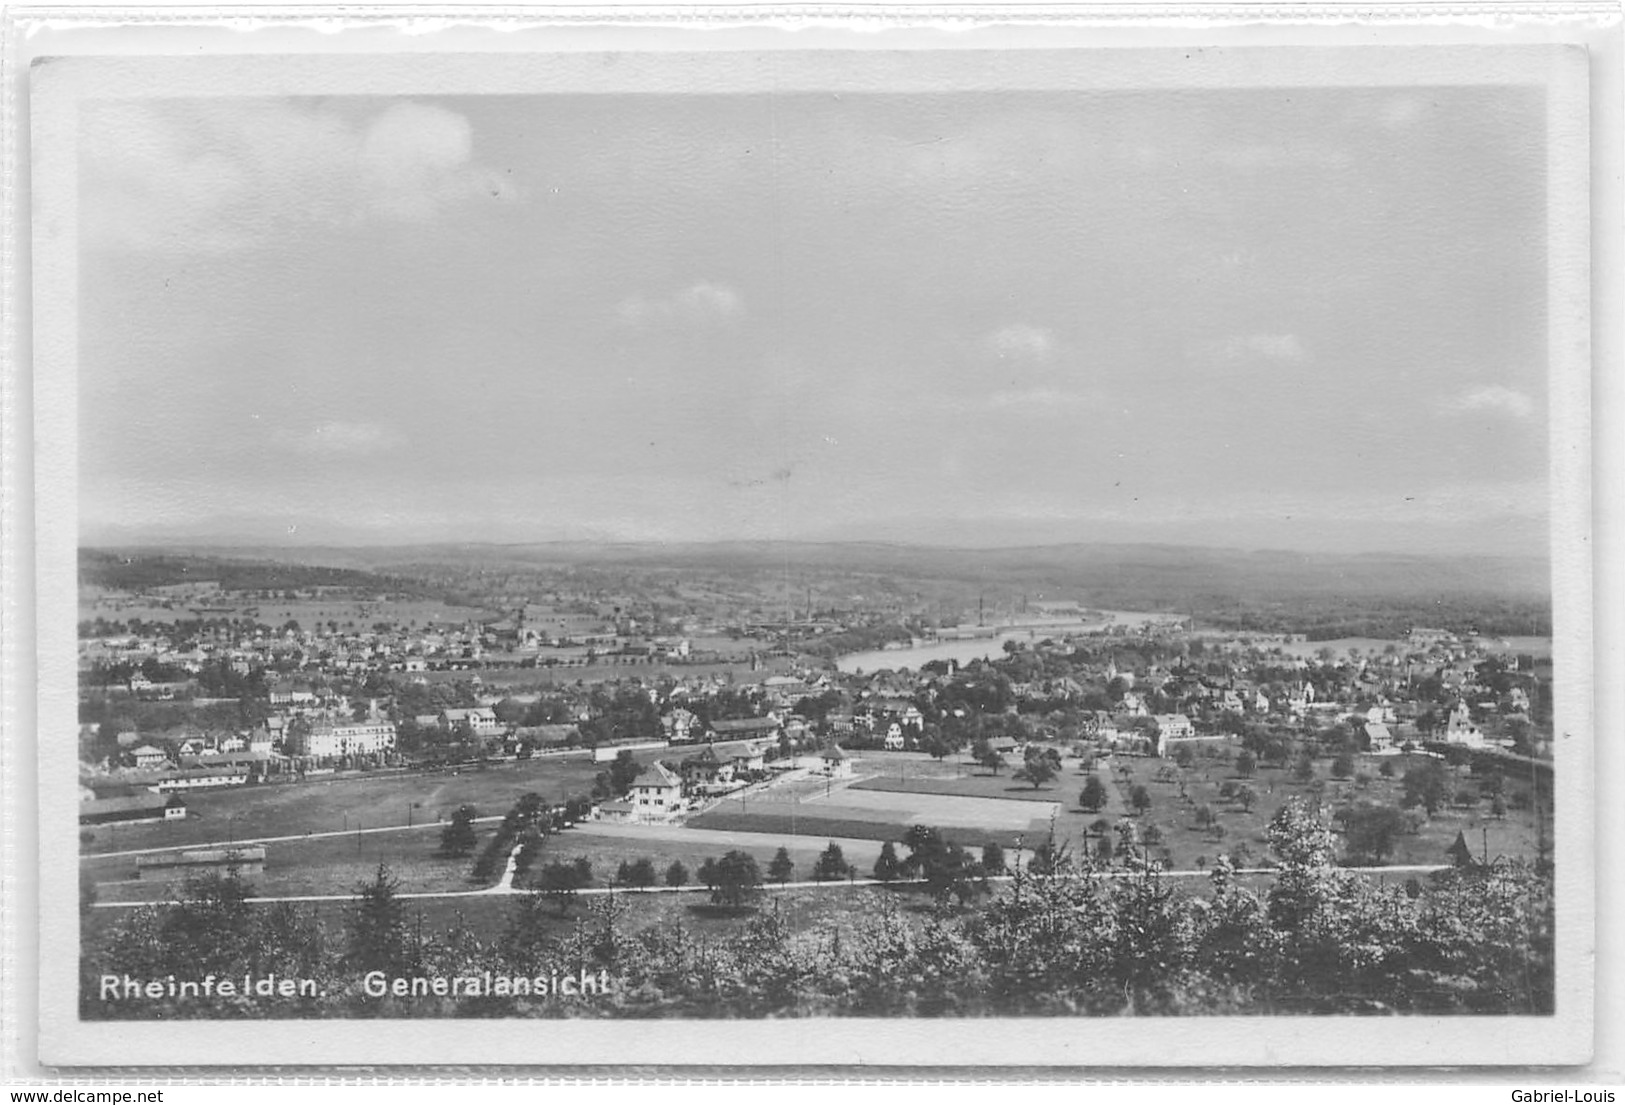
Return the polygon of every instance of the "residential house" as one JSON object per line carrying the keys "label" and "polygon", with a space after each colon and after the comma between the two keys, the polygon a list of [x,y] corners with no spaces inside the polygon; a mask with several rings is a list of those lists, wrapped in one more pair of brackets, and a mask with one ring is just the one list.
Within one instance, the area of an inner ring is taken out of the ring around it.
{"label": "residential house", "polygon": [[448,730],[454,730],[466,722],[475,737],[488,737],[500,734],[503,728],[493,709],[486,707],[473,707],[471,708],[447,708],[441,711],[439,718],[440,724]]}
{"label": "residential house", "polygon": [[676,707],[661,717],[661,725],[667,739],[673,743],[686,743],[695,739],[695,728],[698,723],[698,718],[694,713],[684,707]]}
{"label": "residential house", "polygon": [[156,768],[168,763],[168,754],[164,751],[151,745],[143,745],[134,749],[130,754],[131,760],[136,768]]}
{"label": "residential house", "polygon": [[733,763],[719,755],[715,745],[707,744],[697,753],[682,760],[679,766],[684,784],[691,788],[725,786],[732,783],[735,777],[735,768]]}
{"label": "residential house", "polygon": [[1386,724],[1380,721],[1373,721],[1367,720],[1364,724],[1364,731],[1369,743],[1369,751],[1378,754],[1388,753],[1394,748],[1394,740],[1391,732]]}
{"label": "residential house", "polygon": [[734,741],[717,743],[711,746],[719,757],[733,766],[736,775],[747,772],[757,772],[765,770],[765,750],[773,742],[757,741]]}
{"label": "residential house", "polygon": [[655,821],[667,820],[683,809],[683,789],[681,779],[659,761],[655,761],[643,775],[639,776],[632,787],[627,800],[634,808],[634,820]]}
{"label": "residential house", "polygon": [[1484,748],[1487,742],[1484,734],[1471,720],[1470,713],[1465,703],[1458,702],[1451,712],[1445,730],[1445,743],[1458,745],[1473,749]]}
{"label": "residential house", "polygon": [[316,723],[293,738],[294,754],[321,759],[351,755],[375,754],[394,750],[396,743],[396,727],[389,721],[369,720],[350,724]]}
{"label": "residential house", "polygon": [[852,757],[838,746],[832,746],[819,756],[822,763],[821,773],[832,778],[847,778],[853,776],[854,766]]}

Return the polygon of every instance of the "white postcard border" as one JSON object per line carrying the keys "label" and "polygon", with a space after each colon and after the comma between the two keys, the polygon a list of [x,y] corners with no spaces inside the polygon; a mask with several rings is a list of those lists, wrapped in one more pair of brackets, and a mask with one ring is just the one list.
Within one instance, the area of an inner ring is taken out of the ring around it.
{"label": "white postcard border", "polygon": [[[1187,1066],[1537,1064],[1582,1062],[1591,1055],[1593,913],[1590,361],[1588,94],[1584,52],[1573,46],[1498,48],[1487,43],[1401,48],[1409,32],[1392,27],[1388,46],[1329,51],[1304,45],[1337,40],[1326,28],[1299,29],[1299,48],[1231,46],[1172,71],[1169,38],[1213,42],[1225,33],[1165,29],[1127,49],[1136,32],[1062,27],[865,33],[826,28],[804,34],[773,29],[571,28],[541,30],[529,43],[550,52],[546,66],[527,53],[452,53],[437,39],[428,54],[347,56],[329,51],[285,56],[74,58],[37,64],[33,80],[35,201],[34,370],[35,542],[39,680],[40,986],[40,1059],[60,1065],[639,1064],[1026,1066]],[[1036,80],[1045,50],[1098,42],[1103,34],[1126,48],[1058,58],[1039,87],[1542,82],[1549,89],[1553,603],[1557,668],[1558,1014],[1549,1018],[1273,1018],[762,1021],[412,1021],[78,1022],[77,1005],[76,879],[75,759],[71,742],[43,739],[73,726],[76,521],[76,216],[72,119],[81,100],[109,96],[474,93],[560,90],[606,71],[588,56],[609,44],[627,50],[604,89],[674,92],[863,85],[860,69],[886,89],[967,88],[915,56],[904,72],[858,64],[831,81],[807,45],[880,53],[924,40],[929,51],[1001,47],[1021,52],[983,70],[992,88]],[[677,71],[657,55],[677,50],[703,55]],[[516,50],[518,34],[477,48]],[[32,48],[49,53],[62,42],[46,34]],[[224,32],[234,49],[254,36]]]}

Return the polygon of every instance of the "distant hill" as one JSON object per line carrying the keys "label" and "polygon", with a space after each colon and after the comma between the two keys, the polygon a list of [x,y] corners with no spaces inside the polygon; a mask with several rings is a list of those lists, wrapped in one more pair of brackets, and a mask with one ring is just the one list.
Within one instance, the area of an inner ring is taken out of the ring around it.
{"label": "distant hill", "polygon": [[133,590],[190,583],[216,583],[225,590],[288,590],[317,587],[346,587],[383,591],[415,590],[411,581],[383,576],[364,570],[232,557],[228,558],[175,552],[147,553],[137,550],[118,551],[81,548],[77,575],[81,584]]}
{"label": "distant hill", "polygon": [[731,542],[712,544],[549,543],[514,545],[477,544],[290,549],[85,550],[80,578],[124,587],[216,578],[226,588],[259,589],[328,585],[402,589],[436,580],[430,591],[443,591],[448,571],[462,577],[455,590],[466,602],[478,599],[478,578],[560,570],[624,574],[629,582],[647,573],[681,571],[754,579],[807,580],[828,588],[849,580],[853,588],[901,597],[922,591],[974,608],[982,594],[1010,603],[1026,598],[1063,599],[1100,607],[1188,613],[1205,623],[1232,628],[1306,632],[1317,637],[1394,634],[1419,623],[1502,634],[1526,633],[1551,624],[1549,568],[1542,559],[1259,551],[1143,544],[1080,544],[978,549],[864,543]]}

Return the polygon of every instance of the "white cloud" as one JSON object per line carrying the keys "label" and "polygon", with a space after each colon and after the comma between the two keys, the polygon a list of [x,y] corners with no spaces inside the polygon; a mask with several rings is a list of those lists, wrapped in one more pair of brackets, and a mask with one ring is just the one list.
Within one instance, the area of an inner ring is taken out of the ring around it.
{"label": "white cloud", "polygon": [[997,357],[1002,360],[1025,362],[1030,364],[1048,362],[1054,354],[1056,347],[1056,340],[1051,330],[1023,323],[1004,326],[986,337],[985,346]]}
{"label": "white cloud", "polygon": [[1295,334],[1254,333],[1247,335],[1239,335],[1194,346],[1192,352],[1194,359],[1225,365],[1264,362],[1279,365],[1298,364],[1310,359],[1309,351]]}
{"label": "white cloud", "polygon": [[1471,390],[1443,402],[1442,407],[1446,414],[1463,415],[1482,413],[1501,415],[1521,420],[1533,415],[1535,403],[1527,394],[1499,385],[1492,385]]}
{"label": "white cloud", "polygon": [[333,109],[272,101],[125,102],[87,107],[80,138],[82,155],[81,232],[89,244],[121,247],[220,250],[252,245],[299,226],[343,226],[375,221],[420,221],[473,199],[510,200],[518,193],[512,180],[472,161],[472,127],[463,115],[435,105],[400,101],[369,117],[356,120]]}
{"label": "white cloud", "polygon": [[1030,388],[1021,390],[1007,390],[994,393],[988,401],[988,406],[995,409],[1035,413],[1059,414],[1073,411],[1080,407],[1095,405],[1096,397],[1087,394],[1068,392],[1050,388]]}
{"label": "white cloud", "polygon": [[365,456],[389,451],[400,443],[399,435],[386,427],[373,423],[341,421],[328,421],[304,430],[284,430],[277,435],[277,442],[285,448],[308,455],[327,456]]}
{"label": "white cloud", "polygon": [[744,313],[744,301],[737,291],[725,285],[703,281],[663,297],[652,297],[636,294],[622,301],[617,308],[617,316],[626,324],[640,327],[675,322],[702,324],[730,319]]}

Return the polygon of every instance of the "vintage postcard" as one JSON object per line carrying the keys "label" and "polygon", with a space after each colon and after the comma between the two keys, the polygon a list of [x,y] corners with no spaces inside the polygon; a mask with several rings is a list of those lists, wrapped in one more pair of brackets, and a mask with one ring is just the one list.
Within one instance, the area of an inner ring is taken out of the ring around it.
{"label": "vintage postcard", "polygon": [[1592,1052],[1589,172],[1586,51],[1573,45],[1434,36],[1163,31],[1136,41],[1078,25],[973,28],[553,26],[432,48],[310,50],[201,32],[199,50],[37,49],[30,78],[41,1061],[61,1065],[563,1064],[971,1066],[1582,1063]]}

